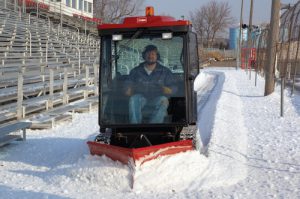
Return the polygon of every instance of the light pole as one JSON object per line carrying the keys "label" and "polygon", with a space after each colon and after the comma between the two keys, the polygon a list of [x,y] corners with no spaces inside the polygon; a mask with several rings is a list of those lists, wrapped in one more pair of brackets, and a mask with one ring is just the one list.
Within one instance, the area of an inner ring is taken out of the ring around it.
{"label": "light pole", "polygon": [[252,68],[251,63],[253,62],[249,63],[249,57],[251,60],[252,56],[251,58],[252,44],[252,24],[253,8],[253,0],[251,0],[250,9],[249,21],[248,34],[248,39],[247,48],[249,49],[247,55],[248,53],[247,64],[251,65],[247,67],[249,67],[249,79],[251,79],[251,72]]}
{"label": "light pole", "polygon": [[242,39],[243,41],[242,36],[242,32],[243,16],[243,6],[244,0],[242,0],[241,4],[240,19],[239,39],[238,38],[239,43],[238,50],[238,54],[237,59],[238,57],[238,62],[236,68],[237,70],[239,66],[240,68],[241,62],[241,49]]}
{"label": "light pole", "polygon": [[60,1],[60,19],[61,29],[62,27],[62,4],[61,0]]}

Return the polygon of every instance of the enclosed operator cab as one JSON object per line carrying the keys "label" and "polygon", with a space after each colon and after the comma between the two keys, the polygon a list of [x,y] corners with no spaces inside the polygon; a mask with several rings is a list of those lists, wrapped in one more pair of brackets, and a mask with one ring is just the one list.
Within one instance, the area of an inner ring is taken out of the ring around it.
{"label": "enclosed operator cab", "polygon": [[[128,17],[120,24],[103,24],[98,26],[99,34],[101,38],[99,97],[99,122],[101,133],[111,130],[111,144],[128,147],[133,146],[137,136],[144,135],[147,143],[162,143],[171,141],[167,139],[178,140],[181,129],[188,126],[196,123],[197,116],[196,99],[196,95],[193,87],[195,79],[199,72],[197,41],[196,33],[192,32],[192,27],[189,21],[183,20],[175,20],[174,18],[166,16],[154,16],[152,8],[147,8],[146,12],[146,16],[138,17]],[[155,69],[151,71],[147,71],[147,63],[155,63]],[[168,134],[170,138],[166,138]]]}

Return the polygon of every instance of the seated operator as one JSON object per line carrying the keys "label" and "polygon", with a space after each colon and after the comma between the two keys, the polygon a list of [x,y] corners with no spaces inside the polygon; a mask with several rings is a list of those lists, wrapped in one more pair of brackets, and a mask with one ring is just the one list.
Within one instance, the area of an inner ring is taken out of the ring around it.
{"label": "seated operator", "polygon": [[145,61],[136,67],[131,70],[128,80],[125,86],[125,95],[130,96],[129,103],[129,117],[130,123],[135,124],[141,123],[143,118],[142,111],[144,107],[148,107],[151,112],[150,117],[148,123],[163,123],[164,118],[167,114],[167,109],[169,104],[168,97],[169,96],[176,92],[176,89],[173,76],[171,71],[166,67],[161,65],[158,61],[160,59],[160,55],[156,46],[152,45],[145,46],[142,56]]}

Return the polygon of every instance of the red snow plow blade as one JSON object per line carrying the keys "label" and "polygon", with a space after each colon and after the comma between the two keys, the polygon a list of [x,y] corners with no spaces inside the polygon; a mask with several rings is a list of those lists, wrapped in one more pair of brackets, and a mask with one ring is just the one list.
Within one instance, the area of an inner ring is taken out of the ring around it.
{"label": "red snow plow blade", "polygon": [[147,161],[154,159],[160,156],[170,155],[191,150],[193,150],[192,140],[181,140],[183,141],[172,142],[164,144],[150,146],[146,147],[138,148],[127,148],[110,145],[97,142],[93,142],[91,141],[87,142],[89,147],[91,155],[105,155],[113,160],[116,160],[126,164],[132,160],[133,160],[134,164],[138,161],[142,164]]}

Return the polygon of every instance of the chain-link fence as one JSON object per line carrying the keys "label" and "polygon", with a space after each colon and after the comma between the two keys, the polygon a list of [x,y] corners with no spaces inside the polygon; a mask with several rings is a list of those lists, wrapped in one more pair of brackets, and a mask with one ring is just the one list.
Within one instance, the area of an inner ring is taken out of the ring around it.
{"label": "chain-link fence", "polygon": [[[300,88],[300,24],[300,0],[293,6],[288,6],[290,7],[282,12],[280,19],[280,24],[279,41],[276,46],[273,47],[277,49],[276,50],[275,73],[275,77],[284,79],[286,83],[292,86],[292,94],[294,91],[296,85]],[[269,27],[267,26],[259,32],[261,33],[254,36],[253,44],[256,49],[256,63],[255,70],[259,73],[264,75],[267,58],[267,46]]]}

